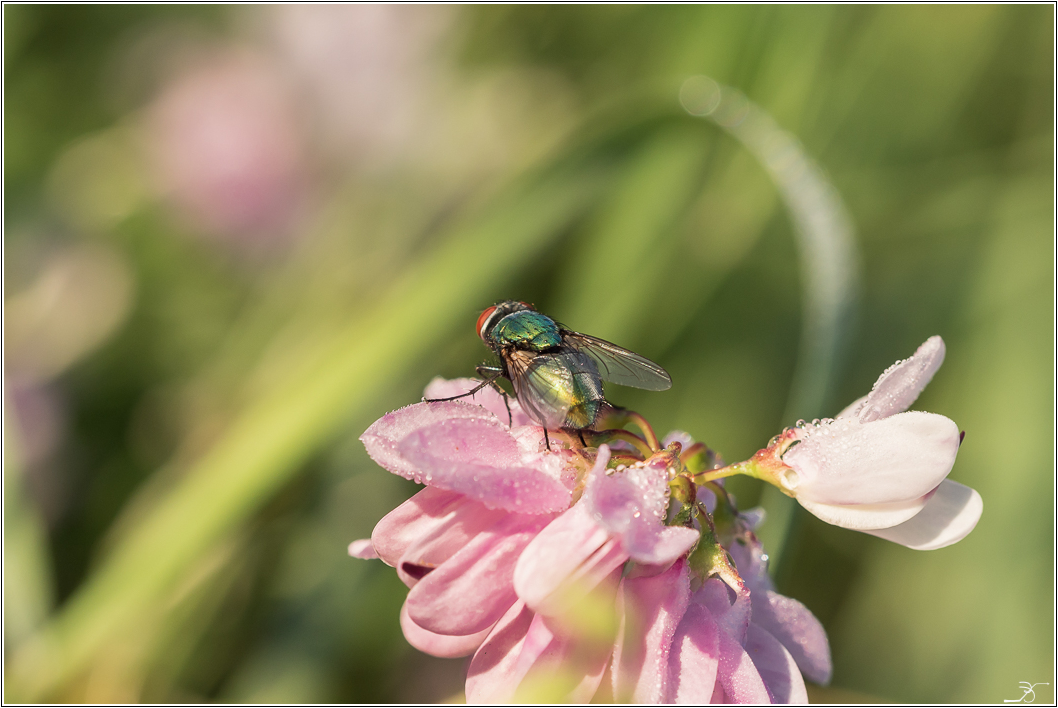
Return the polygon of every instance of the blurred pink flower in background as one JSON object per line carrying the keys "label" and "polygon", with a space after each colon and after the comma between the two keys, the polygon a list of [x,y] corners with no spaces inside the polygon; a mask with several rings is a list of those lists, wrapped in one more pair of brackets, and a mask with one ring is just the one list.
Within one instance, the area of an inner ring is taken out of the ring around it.
{"label": "blurred pink flower in background", "polygon": [[308,177],[303,122],[293,94],[276,67],[260,56],[243,52],[220,52],[187,69],[166,86],[149,109],[147,125],[148,151],[160,189],[196,228],[252,251],[277,245],[292,237],[305,202]]}
{"label": "blurred pink flower in background", "polygon": [[412,151],[420,142],[418,134],[437,120],[436,91],[439,73],[436,58],[439,40],[450,24],[451,9],[444,7],[381,5],[286,5],[269,8],[266,31],[276,46],[278,56],[286,63],[311,106],[321,141],[347,159],[382,163]]}

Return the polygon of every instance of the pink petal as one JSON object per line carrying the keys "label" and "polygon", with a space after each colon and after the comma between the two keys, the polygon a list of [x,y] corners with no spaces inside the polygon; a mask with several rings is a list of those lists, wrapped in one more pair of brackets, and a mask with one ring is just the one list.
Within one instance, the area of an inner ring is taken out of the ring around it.
{"label": "pink petal", "polygon": [[804,675],[817,684],[826,685],[830,681],[832,666],[828,638],[820,622],[803,604],[796,600],[779,594],[771,590],[753,590],[751,595],[752,613],[752,624],[766,631],[784,646]]}
{"label": "pink petal", "polygon": [[[560,650],[555,652],[554,660],[560,667],[573,667],[573,678],[578,682],[566,691],[562,699],[565,703],[589,703],[597,693],[610,662],[612,651],[612,638],[607,646],[592,646],[582,647],[574,640],[564,640],[560,646]],[[570,673],[567,669],[564,673]]]}
{"label": "pink petal", "polygon": [[[599,641],[564,635],[550,618],[537,614],[531,623],[518,657],[518,670],[512,673],[516,676],[520,674],[521,692],[516,688],[514,697],[537,701],[588,702],[598,689],[612,652],[613,636],[608,637],[608,641]],[[524,691],[529,684],[529,692]]]}
{"label": "pink petal", "polygon": [[529,454],[515,435],[490,412],[481,406],[459,401],[415,404],[387,414],[373,424],[361,437],[370,456],[379,464],[394,473],[417,482],[464,494],[489,506],[524,513],[543,513],[567,508],[572,494],[563,481],[563,456],[558,454]]}
{"label": "pink petal", "polygon": [[376,559],[379,557],[374,548],[370,539],[360,539],[350,543],[348,547],[348,552],[351,557],[362,559]]}
{"label": "pink petal", "polygon": [[688,552],[698,540],[700,535],[697,530],[683,527],[663,527],[651,533],[640,534],[630,540],[628,551],[632,559],[640,563],[649,564],[665,565],[674,561]]}
{"label": "pink petal", "polygon": [[692,529],[664,526],[664,520],[669,498],[668,473],[664,464],[660,462],[632,466],[621,470],[606,470],[610,451],[602,445],[594,468],[588,476],[583,501],[587,511],[599,525],[621,539],[621,543],[632,559],[645,564],[668,564],[684,554],[698,541],[699,533]]}
{"label": "pink petal", "polygon": [[[548,650],[548,663],[534,667],[534,671],[553,676],[573,684],[563,688],[564,695],[556,698],[572,703],[587,703],[596,695],[609,666],[615,642],[616,622],[599,622],[599,615],[586,622],[578,617],[564,619],[556,617],[537,615],[539,619],[553,635],[554,639]],[[599,582],[585,601],[606,611],[615,612],[615,602],[622,575],[621,568],[617,567],[606,577]]]}
{"label": "pink petal", "polygon": [[773,584],[768,573],[767,557],[759,540],[752,534],[744,534],[731,543],[728,551],[735,564],[738,573],[744,580],[748,588],[754,593],[759,589],[774,589]]}
{"label": "pink petal", "polygon": [[416,430],[441,421],[457,418],[497,421],[495,416],[482,407],[456,401],[430,404],[422,403],[410,405],[386,414],[370,426],[360,438],[372,459],[381,466],[394,473],[423,484],[420,471],[407,461],[398,450],[399,443]]}
{"label": "pink petal", "polygon": [[[610,539],[609,533],[590,518],[583,503],[578,503],[555,520],[530,542],[518,560],[514,575],[514,586],[519,597],[533,610],[553,613],[556,608],[548,608],[553,601],[565,598],[572,580]],[[617,549],[617,557],[609,559],[618,565],[628,558]],[[606,556],[613,555],[613,543],[607,549]],[[597,567],[601,558],[595,558]]]}
{"label": "pink petal", "polygon": [[[471,662],[467,682],[467,698],[469,703],[491,703],[516,701],[527,680],[535,684],[529,689],[543,690],[547,695],[529,694],[526,698],[537,700],[547,699],[565,702],[588,702],[596,693],[608,664],[613,646],[613,635],[597,636],[590,631],[585,635],[583,628],[563,626],[551,618],[533,614],[520,601],[504,617]],[[619,570],[611,574],[601,585],[594,600],[612,607],[620,577]]]}
{"label": "pink petal", "polygon": [[742,511],[738,513],[739,518],[746,528],[752,530],[756,530],[766,519],[766,510],[762,507],[758,506]]}
{"label": "pink petal", "polygon": [[[381,519],[373,531],[371,540],[380,558],[389,565],[396,566],[413,544],[421,545],[453,528],[464,529],[462,543],[457,539],[453,540],[457,548],[483,528],[490,526],[502,516],[503,512],[489,510],[479,503],[453,492],[428,487],[420,491]],[[433,566],[443,562],[446,555],[435,560]]]}
{"label": "pink petal", "polygon": [[722,685],[719,681],[715,681],[713,693],[708,703],[713,704],[725,704],[734,703],[735,701],[728,698],[725,693]]}
{"label": "pink petal", "polygon": [[668,691],[664,701],[687,704],[702,704],[710,702],[715,689],[719,657],[719,630],[709,611],[702,605],[691,603],[677,628],[670,651]]}
{"label": "pink petal", "polygon": [[866,532],[916,550],[934,550],[950,545],[962,539],[976,526],[983,509],[983,502],[977,491],[964,485],[945,479],[919,513],[909,520],[890,528],[865,530]]}
{"label": "pink petal", "polygon": [[864,423],[882,419],[907,410],[929,382],[944,360],[945,348],[943,341],[940,336],[933,336],[920,346],[913,356],[906,360],[898,362],[886,370],[875,383],[863,406],[858,412],[859,422]]}
{"label": "pink petal", "polygon": [[662,446],[667,448],[672,442],[680,442],[683,450],[685,450],[693,444],[694,444],[694,439],[690,434],[680,430],[673,430],[664,437],[662,441]]}
{"label": "pink petal", "polygon": [[737,570],[751,591],[752,623],[767,631],[781,643],[791,655],[803,674],[818,684],[828,684],[832,668],[828,638],[820,622],[805,606],[796,600],[774,592],[774,586],[768,574],[762,546],[756,538],[750,534],[745,538],[730,545],[730,553],[735,562]]}
{"label": "pink petal", "polygon": [[431,655],[443,658],[457,658],[473,654],[484,641],[492,629],[491,627],[476,633],[464,636],[435,634],[420,627],[410,618],[406,602],[402,607],[400,615],[400,623],[405,637],[409,644],[419,650]]}
{"label": "pink petal", "polygon": [[519,656],[534,615],[522,602],[516,602],[504,615],[475,654],[469,665],[465,689],[468,704],[493,704],[509,702],[524,676],[526,668],[519,665]]}
{"label": "pink petal", "polygon": [[642,463],[619,470],[607,470],[610,449],[601,445],[595,465],[588,478],[584,494],[584,500],[596,521],[613,533],[622,535],[633,534],[639,530],[634,527],[662,526],[669,497],[668,476],[665,465],[660,463]]}
{"label": "pink petal", "polygon": [[[491,507],[522,513],[543,513],[565,510],[569,505],[572,492],[560,481],[558,464],[547,464],[547,456],[540,455],[532,467],[528,465],[516,440],[508,429],[493,418],[489,420],[470,418],[451,418],[421,428],[409,434],[398,446],[399,453],[422,472],[422,479],[426,484],[462,493]],[[456,405],[439,403],[431,405]]]}
{"label": "pink petal", "polygon": [[875,528],[886,528],[898,525],[917,515],[925,507],[928,497],[924,496],[917,499],[883,504],[842,505],[819,503],[798,498],[798,502],[808,511],[826,523],[844,528],[863,531]]}
{"label": "pink petal", "polygon": [[[505,405],[503,397],[491,386],[487,386],[471,396],[460,400],[481,406],[492,413],[500,422],[514,426],[532,425],[536,424],[524,412],[516,399],[512,397],[508,398],[509,407],[512,421],[508,419],[508,409]],[[436,376],[427,386],[424,392],[424,397],[428,399],[447,398],[463,394],[477,387],[482,382],[476,379],[462,378],[447,380]]]}
{"label": "pink petal", "polygon": [[677,628],[688,606],[689,592],[689,572],[685,561],[679,560],[666,572],[652,577],[626,578],[622,584],[624,624],[614,649],[613,664],[614,695],[619,699],[628,698],[637,703],[661,702],[669,693],[668,686],[670,653]]}
{"label": "pink petal", "polygon": [[721,631],[731,636],[740,644],[744,641],[751,617],[751,606],[750,593],[745,589],[735,594],[724,582],[717,578],[709,578],[691,598],[693,603],[702,605],[709,610]]}
{"label": "pink petal", "polygon": [[417,583],[410,591],[407,600],[409,614],[416,624],[434,633],[450,635],[466,635],[480,631],[494,624],[517,599],[512,582],[515,564],[519,555],[534,536],[551,520],[549,516],[510,515],[488,531],[479,534],[464,547]]}
{"label": "pink petal", "polygon": [[839,505],[888,503],[913,500],[934,489],[951,471],[959,446],[959,431],[954,422],[944,416],[920,412],[907,412],[865,424],[846,419],[830,421],[806,430],[801,442],[786,452],[782,460],[795,471],[787,486],[800,500]]}
{"label": "pink petal", "polygon": [[794,660],[779,641],[766,631],[752,623],[748,630],[745,648],[774,703],[791,703],[808,704],[808,697],[803,679]]}
{"label": "pink petal", "polygon": [[719,640],[718,644],[719,652],[717,683],[722,686],[725,698],[723,702],[738,703],[771,703],[771,697],[752,659],[739,642],[722,629],[718,633]]}

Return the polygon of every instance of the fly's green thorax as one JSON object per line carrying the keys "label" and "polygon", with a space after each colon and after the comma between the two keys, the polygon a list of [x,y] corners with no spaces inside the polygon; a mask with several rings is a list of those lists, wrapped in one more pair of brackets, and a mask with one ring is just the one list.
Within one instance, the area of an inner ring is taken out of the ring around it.
{"label": "fly's green thorax", "polygon": [[547,316],[531,310],[523,310],[506,315],[493,329],[490,336],[495,343],[501,346],[513,346],[519,349],[534,351],[544,351],[559,346],[563,341],[557,324]]}

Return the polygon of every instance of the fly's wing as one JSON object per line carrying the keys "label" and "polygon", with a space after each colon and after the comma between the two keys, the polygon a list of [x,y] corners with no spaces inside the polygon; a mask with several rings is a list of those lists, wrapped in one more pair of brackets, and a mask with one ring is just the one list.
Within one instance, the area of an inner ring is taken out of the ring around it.
{"label": "fly's wing", "polygon": [[601,339],[562,328],[561,332],[563,336],[563,347],[584,354],[594,361],[601,379],[618,384],[653,391],[660,391],[670,389],[672,383],[669,375],[663,368],[646,358]]}
{"label": "fly's wing", "polygon": [[574,351],[564,351],[552,354],[542,354],[516,350],[509,354],[506,361],[516,395],[521,406],[532,419],[547,428],[556,429],[569,426],[572,422],[568,419],[571,409],[602,399],[602,393],[598,386],[598,374],[593,360],[584,354]]}

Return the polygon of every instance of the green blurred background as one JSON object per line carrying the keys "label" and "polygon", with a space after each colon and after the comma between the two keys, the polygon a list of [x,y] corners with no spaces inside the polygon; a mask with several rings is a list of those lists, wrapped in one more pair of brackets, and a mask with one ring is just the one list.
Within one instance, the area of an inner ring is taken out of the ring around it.
{"label": "green blurred background", "polygon": [[[383,564],[349,559],[344,549],[416,488],[372,464],[357,437],[375,418],[418,397],[431,377],[468,375],[486,354],[472,329],[478,311],[499,299],[524,299],[573,327],[626,345],[666,366],[676,383],[664,394],[613,389],[611,399],[641,411],[661,431],[682,428],[734,460],[745,458],[793,420],[834,413],[867,390],[881,371],[935,333],[949,345],[946,363],[915,407],[949,415],[968,433],[951,478],[979,489],[986,506],[977,530],[955,547],[922,553],[826,525],[742,480],[733,486],[744,506],[762,499],[772,516],[763,529],[780,590],[805,602],[829,630],[835,665],[833,687],[811,694],[818,701],[994,702],[1021,697],[1020,681],[1041,682],[1037,702],[1054,700],[1053,6],[874,7],[271,7],[6,5],[3,10],[5,102],[4,645],[7,701],[419,702],[459,697],[465,661],[428,658],[407,646],[397,624],[405,588]],[[681,108],[680,89],[696,74],[736,88],[794,136],[841,196],[855,235],[830,331],[819,335],[806,321],[815,268],[770,174],[732,131]]]}

